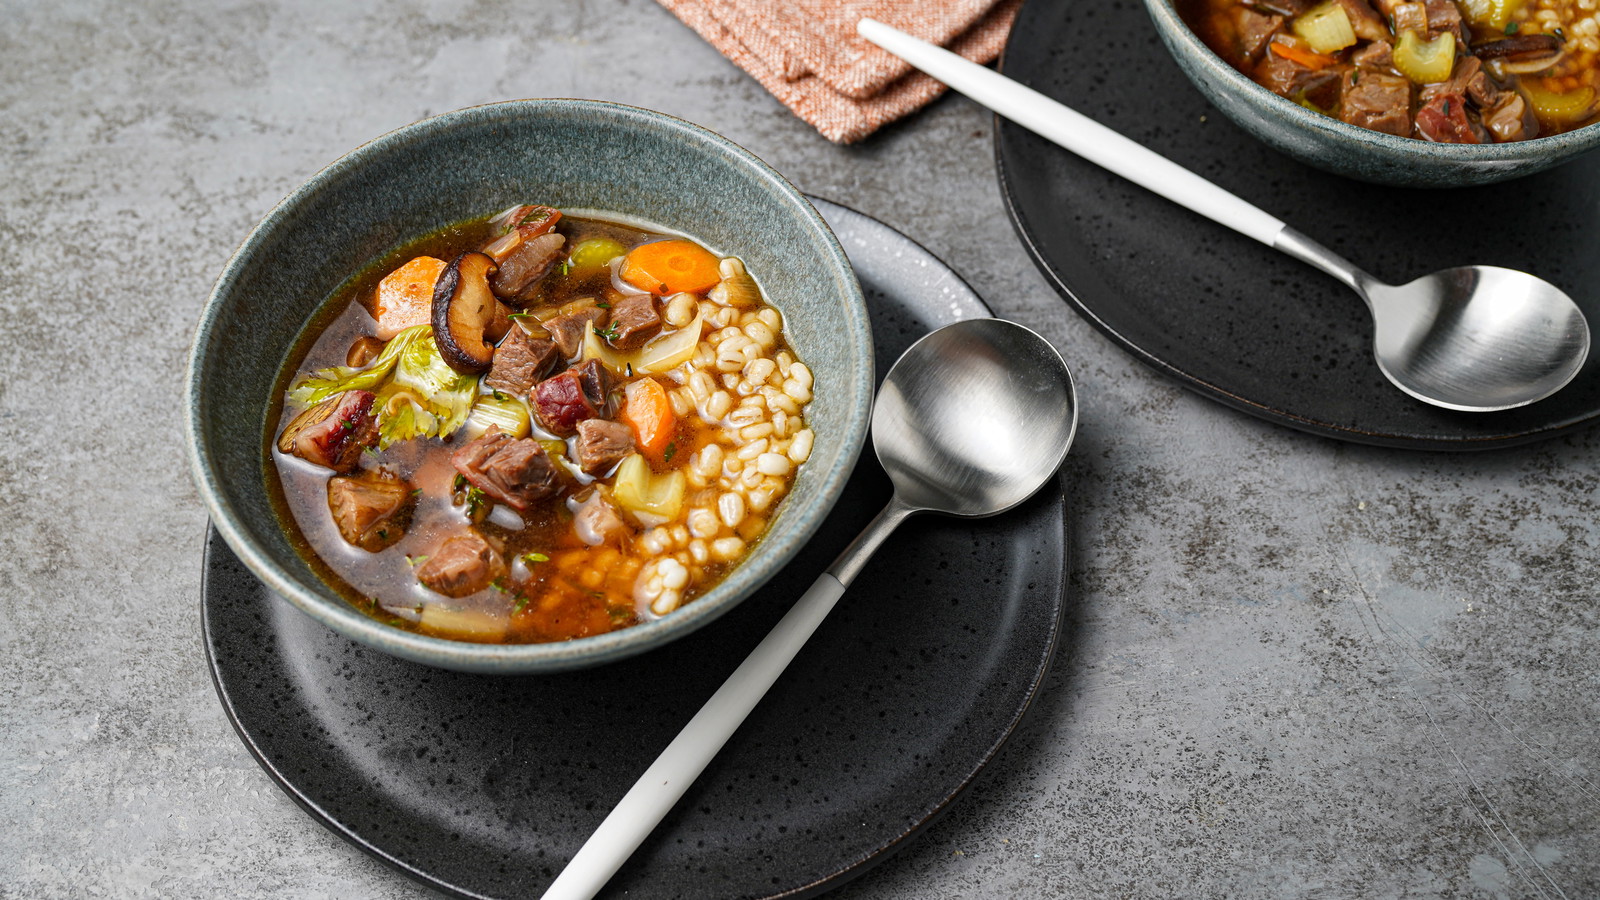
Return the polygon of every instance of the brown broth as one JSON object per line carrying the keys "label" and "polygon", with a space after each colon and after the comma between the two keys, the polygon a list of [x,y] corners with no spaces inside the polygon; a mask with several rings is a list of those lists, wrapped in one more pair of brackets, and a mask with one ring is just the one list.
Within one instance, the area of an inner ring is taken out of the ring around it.
{"label": "brown broth", "polygon": [[[574,532],[569,491],[523,516],[500,506],[476,526],[483,535],[503,544],[511,577],[485,590],[457,599],[443,597],[418,584],[412,567],[447,537],[469,525],[449,454],[465,442],[456,436],[402,441],[363,456],[362,470],[380,468],[406,479],[419,494],[410,527],[397,543],[373,554],[345,543],[326,505],[329,470],[278,451],[276,437],[291,417],[282,398],[289,386],[315,370],[342,365],[351,342],[376,330],[368,308],[378,282],[393,269],[420,254],[446,259],[489,242],[491,234],[487,219],[456,226],[406,245],[351,279],[313,320],[279,386],[273,415],[279,419],[268,443],[267,482],[281,521],[301,555],[340,596],[368,615],[398,628],[464,640],[513,643],[550,642],[606,633],[654,616],[634,600],[635,580],[646,557],[636,538],[590,548]],[[552,272],[526,310],[558,306],[579,297],[615,295],[609,270],[580,278]],[[611,238],[627,248],[665,235],[598,219],[564,217],[557,228],[572,246],[586,238]],[[716,428],[691,412],[678,417],[673,456],[655,471],[683,468],[703,446],[716,439]],[[737,562],[705,562],[683,598],[685,603],[715,586]],[[788,349],[779,335],[778,349]]]}

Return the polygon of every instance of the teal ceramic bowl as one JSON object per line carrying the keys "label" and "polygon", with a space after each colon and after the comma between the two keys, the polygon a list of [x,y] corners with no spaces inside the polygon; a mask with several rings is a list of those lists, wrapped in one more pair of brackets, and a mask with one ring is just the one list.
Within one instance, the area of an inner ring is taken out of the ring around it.
{"label": "teal ceramic bowl", "polygon": [[1159,35],[1186,76],[1220,111],[1259,140],[1304,163],[1329,172],[1373,183],[1405,187],[1445,188],[1487,184],[1525,176],[1565,162],[1600,146],[1600,123],[1555,136],[1517,142],[1481,145],[1445,144],[1395,136],[1353,126],[1305,108],[1262,87],[1218,57],[1179,17],[1171,0],[1143,0]]}
{"label": "teal ceramic bowl", "polygon": [[[218,532],[258,578],[303,612],[347,637],[405,659],[450,669],[505,674],[555,671],[585,667],[631,656],[691,633],[734,607],[781,569],[812,536],[840,495],[866,438],[872,395],[874,361],[865,302],[847,258],[826,223],[792,185],[753,155],[710,131],[660,113],[610,103],[575,100],[525,100],[467,108],[409,125],[358,148],[321,171],[272,210],[225,265],[200,321],[189,364],[187,436],[195,480]],[[717,251],[742,257],[786,319],[785,335],[815,373],[814,400],[806,412],[817,437],[812,455],[753,553],[716,588],[666,617],[606,635],[546,645],[482,645],[428,637],[391,628],[356,611],[324,584],[293,546],[268,497],[270,410],[281,371],[314,314],[348,277],[406,241],[522,201],[619,212],[694,236]]]}

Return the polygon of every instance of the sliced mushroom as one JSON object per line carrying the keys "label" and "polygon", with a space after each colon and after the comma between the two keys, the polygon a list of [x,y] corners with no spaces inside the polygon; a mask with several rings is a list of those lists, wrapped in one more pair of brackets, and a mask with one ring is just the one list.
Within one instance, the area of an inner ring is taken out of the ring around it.
{"label": "sliced mushroom", "polygon": [[1560,41],[1551,34],[1530,34],[1514,36],[1474,46],[1471,51],[1482,60],[1496,60],[1498,70],[1508,74],[1531,74],[1548,70],[1564,57],[1564,49]]}
{"label": "sliced mushroom", "polygon": [[352,368],[360,368],[364,367],[380,354],[386,345],[385,341],[369,335],[360,337],[355,340],[347,351],[346,365]]}
{"label": "sliced mushroom", "polygon": [[456,257],[439,277],[433,297],[432,322],[435,339],[444,360],[453,368],[467,375],[486,371],[492,363],[493,346],[484,340],[496,317],[497,301],[489,286],[489,276],[495,269],[494,260],[482,252],[470,251]]}

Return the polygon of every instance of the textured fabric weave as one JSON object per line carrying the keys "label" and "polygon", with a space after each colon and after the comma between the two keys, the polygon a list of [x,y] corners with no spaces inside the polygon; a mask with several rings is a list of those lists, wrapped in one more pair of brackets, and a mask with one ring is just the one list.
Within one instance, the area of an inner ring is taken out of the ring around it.
{"label": "textured fabric weave", "polygon": [[928,104],[947,88],[856,35],[855,24],[861,17],[871,17],[983,64],[999,56],[1022,0],[659,0],[659,2],[831,141],[852,143]]}

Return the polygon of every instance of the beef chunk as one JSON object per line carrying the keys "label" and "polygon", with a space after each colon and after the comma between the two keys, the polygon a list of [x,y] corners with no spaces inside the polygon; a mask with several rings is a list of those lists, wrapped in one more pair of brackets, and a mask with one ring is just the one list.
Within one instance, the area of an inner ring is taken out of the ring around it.
{"label": "beef chunk", "polygon": [[522,297],[541,278],[546,274],[559,258],[566,241],[561,234],[547,233],[523,242],[504,259],[490,278],[490,286],[496,296],[508,299]]}
{"label": "beef chunk", "polygon": [[1356,67],[1368,69],[1391,70],[1393,66],[1392,45],[1386,40],[1375,40],[1361,47],[1352,54],[1351,61]]}
{"label": "beef chunk", "polygon": [[1393,34],[1399,35],[1408,30],[1417,32],[1420,36],[1427,32],[1427,9],[1423,2],[1401,2],[1393,5],[1389,13],[1393,23]]}
{"label": "beef chunk", "polygon": [[588,419],[577,423],[577,455],[580,468],[589,475],[600,476],[634,451],[633,431],[631,427],[623,423],[601,419]]}
{"label": "beef chunk", "polygon": [[1513,90],[1500,92],[1496,102],[1482,111],[1482,122],[1495,141],[1500,142],[1530,139],[1538,135],[1538,122],[1532,110],[1520,93]]}
{"label": "beef chunk", "polygon": [[1239,57],[1247,65],[1253,65],[1259,61],[1266,49],[1271,37],[1282,32],[1285,19],[1282,15],[1266,15],[1245,7],[1235,7],[1234,17]]}
{"label": "beef chunk", "polygon": [[574,530],[579,539],[589,546],[598,546],[609,541],[619,540],[631,534],[632,530],[609,501],[597,491],[579,506],[574,515]]}
{"label": "beef chunk", "polygon": [[544,325],[566,358],[575,357],[581,348],[586,325],[592,321],[599,328],[607,317],[607,311],[596,307],[587,307],[572,313],[554,317],[545,321]]}
{"label": "beef chunk", "polygon": [[1411,93],[1410,83],[1405,77],[1377,71],[1357,71],[1343,81],[1345,86],[1340,106],[1340,119],[1350,124],[1403,137],[1409,137],[1413,126],[1410,111]]}
{"label": "beef chunk", "polygon": [[552,341],[531,337],[520,327],[513,327],[494,353],[492,365],[484,383],[492,389],[500,390],[518,397],[526,397],[534,385],[562,361],[560,352]]}
{"label": "beef chunk", "polygon": [[615,379],[598,360],[591,359],[573,368],[540,382],[534,389],[533,400],[534,413],[541,426],[555,434],[573,435],[579,422],[593,418],[606,418],[613,414],[615,408],[610,396]]}
{"label": "beef chunk", "polygon": [[284,430],[278,440],[279,450],[339,472],[349,472],[357,467],[362,451],[376,443],[378,434],[372,409],[375,395],[365,390],[349,390],[331,397],[297,415]]}
{"label": "beef chunk", "polygon": [[1387,41],[1392,37],[1384,19],[1364,0],[1338,0],[1357,38],[1366,41]]}
{"label": "beef chunk", "polygon": [[447,539],[415,570],[418,580],[429,589],[448,597],[459,598],[485,589],[496,579],[506,575],[507,566],[500,552],[486,537],[471,529]]}
{"label": "beef chunk", "polygon": [[616,301],[610,313],[610,322],[608,327],[609,341],[617,349],[628,350],[640,347],[661,330],[662,320],[656,309],[653,296],[646,294],[629,294]]}
{"label": "beef chunk", "polygon": [[1431,38],[1447,31],[1454,33],[1458,46],[1464,49],[1470,38],[1459,8],[1454,0],[1424,0],[1428,35]]}
{"label": "beef chunk", "polygon": [[413,493],[409,484],[404,480],[382,473],[353,476],[332,476],[327,483],[328,504],[333,518],[345,542],[371,552],[377,552],[397,542],[404,534],[409,523],[414,505]]}
{"label": "beef chunk", "polygon": [[520,512],[525,511],[535,503],[553,496],[559,491],[556,468],[537,441],[530,439],[515,439],[497,429],[492,429],[488,433],[456,450],[451,457],[452,464],[471,485],[481,490],[491,499],[505,504]]}
{"label": "beef chunk", "polygon": [[1485,129],[1469,115],[1465,96],[1458,93],[1441,92],[1436,94],[1419,108],[1415,117],[1416,130],[1427,140],[1438,142],[1477,144],[1486,143],[1491,139]]}
{"label": "beef chunk", "polygon": [[[1340,73],[1333,68],[1313,70],[1268,51],[1254,70],[1254,80],[1278,94],[1292,100],[1309,99],[1325,108],[1332,106],[1331,98],[1318,99],[1322,94],[1337,91]],[[1332,98],[1336,98],[1337,94],[1333,93]]]}

